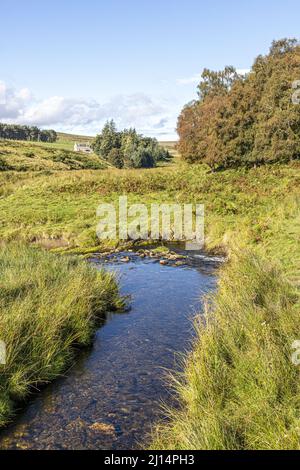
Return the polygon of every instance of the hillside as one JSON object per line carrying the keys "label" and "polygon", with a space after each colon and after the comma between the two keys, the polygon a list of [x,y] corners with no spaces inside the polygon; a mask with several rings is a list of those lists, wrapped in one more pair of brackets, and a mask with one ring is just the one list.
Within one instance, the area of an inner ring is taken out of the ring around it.
{"label": "hillside", "polygon": [[[73,150],[75,142],[88,143],[92,143],[93,137],[74,135],[70,134],[58,133],[58,140],[54,143],[30,142],[23,141],[3,140],[0,139],[0,171],[41,171],[48,170],[52,171],[73,170],[85,170],[83,169],[97,170],[111,167],[108,163],[95,154],[90,155],[74,152]],[[161,142],[160,145],[166,148],[174,158],[174,162],[180,157],[175,149],[176,142]]]}
{"label": "hillside", "polygon": [[74,148],[74,144],[77,143],[85,143],[89,144],[93,141],[94,137],[92,136],[85,136],[72,134],[62,133],[58,132],[57,135],[58,135],[58,139],[56,143],[52,144],[53,146],[54,147],[63,148],[67,150],[73,150]]}
{"label": "hillside", "polygon": [[107,164],[95,155],[89,155],[78,153],[68,149],[64,143],[60,142],[53,144],[38,143],[19,141],[14,141],[0,140],[0,171],[6,171],[10,170],[17,171],[42,171],[47,170],[56,171],[67,170],[102,169],[107,167]]}

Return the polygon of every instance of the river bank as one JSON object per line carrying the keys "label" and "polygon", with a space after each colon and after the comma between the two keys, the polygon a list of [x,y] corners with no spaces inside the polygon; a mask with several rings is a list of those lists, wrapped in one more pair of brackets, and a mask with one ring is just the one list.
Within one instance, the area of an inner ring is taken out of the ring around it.
{"label": "river bank", "polygon": [[73,359],[75,352],[79,348],[90,344],[97,325],[105,316],[105,312],[124,307],[124,303],[119,295],[116,280],[112,274],[92,269],[87,263],[74,257],[62,258],[46,252],[18,244],[11,244],[0,248],[0,277],[1,281],[0,298],[0,336],[6,347],[5,365],[1,365],[0,386],[0,427],[6,425],[14,413],[16,403],[22,401],[42,385],[51,381],[63,372]]}

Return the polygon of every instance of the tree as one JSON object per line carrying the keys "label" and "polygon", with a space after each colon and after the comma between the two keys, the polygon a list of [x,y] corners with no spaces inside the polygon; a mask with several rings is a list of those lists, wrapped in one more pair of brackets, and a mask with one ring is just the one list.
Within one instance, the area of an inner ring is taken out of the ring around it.
{"label": "tree", "polygon": [[284,38],[284,39],[273,41],[270,50],[270,55],[272,56],[278,55],[282,55],[294,51],[298,44],[298,40],[295,38]]}
{"label": "tree", "polygon": [[259,55],[255,61],[250,74],[245,77],[240,77],[231,66],[220,72],[213,72],[206,69],[203,74],[203,79],[198,88],[198,99],[185,107],[178,120],[179,151],[188,162],[205,162],[213,169],[245,165],[255,165],[264,163],[285,162],[300,158],[300,106],[295,105],[292,100],[293,90],[292,85],[294,81],[299,80],[300,60],[300,47],[295,39],[283,39],[272,43],[269,53],[265,56]]}
{"label": "tree", "polygon": [[98,155],[105,159],[118,168],[128,167],[133,168],[151,168],[155,166],[157,161],[166,161],[171,158],[169,152],[162,148],[155,139],[138,134],[134,128],[126,129],[121,132],[117,131],[114,121],[108,121],[105,125],[101,133],[95,139],[93,143],[93,149]]}
{"label": "tree", "polygon": [[233,66],[227,66],[224,70],[215,72],[205,68],[202,74],[202,79],[198,87],[198,95],[200,100],[204,100],[207,96],[224,96],[229,92],[236,80],[242,79],[242,77],[238,74]]}
{"label": "tree", "polygon": [[101,133],[96,138],[94,141],[93,146],[94,151],[104,159],[108,160],[109,155],[112,150],[116,148],[120,148],[121,144],[120,136],[116,128],[115,122],[112,119],[111,121],[107,121]]}
{"label": "tree", "polygon": [[122,153],[120,149],[119,148],[115,148],[111,150],[108,156],[108,160],[111,164],[117,168],[121,169],[124,165],[124,161]]}
{"label": "tree", "polygon": [[153,168],[155,165],[155,161],[153,156],[150,150],[141,147],[134,151],[134,152],[131,157],[130,164],[133,168]]}
{"label": "tree", "polygon": [[135,129],[126,129],[122,132],[121,137],[121,149],[123,154],[125,166],[131,166],[131,160],[132,156],[134,153],[138,148],[140,144],[142,136],[138,135]]}
{"label": "tree", "polygon": [[0,138],[14,140],[36,141],[49,142],[55,142],[57,139],[57,133],[53,130],[42,130],[35,126],[33,127],[12,124],[8,125],[9,124],[0,123]]}

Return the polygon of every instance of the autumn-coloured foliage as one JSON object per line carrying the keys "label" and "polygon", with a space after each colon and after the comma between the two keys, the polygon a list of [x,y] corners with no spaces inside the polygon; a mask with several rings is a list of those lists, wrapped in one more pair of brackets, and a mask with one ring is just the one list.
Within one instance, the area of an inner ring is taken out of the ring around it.
{"label": "autumn-coloured foliage", "polygon": [[300,45],[295,39],[284,39],[273,42],[268,55],[257,57],[249,74],[245,76],[239,75],[233,67],[226,67],[224,71],[215,72],[205,69],[198,90],[198,99],[185,106],[178,120],[178,131],[180,139],[178,147],[184,159],[191,163],[202,161],[208,164],[212,169],[277,162],[286,162],[300,158],[300,105],[292,99],[295,92],[293,85],[300,77]]}

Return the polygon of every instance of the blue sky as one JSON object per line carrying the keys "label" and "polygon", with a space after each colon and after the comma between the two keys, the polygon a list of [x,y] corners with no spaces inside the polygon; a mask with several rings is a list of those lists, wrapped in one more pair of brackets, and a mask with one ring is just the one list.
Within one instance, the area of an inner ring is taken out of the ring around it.
{"label": "blue sky", "polygon": [[1,0],[0,57],[0,94],[6,98],[0,101],[0,121],[25,123],[85,134],[95,134],[107,119],[114,117],[119,127],[135,126],[141,132],[166,140],[175,137],[176,118],[183,105],[195,97],[198,78],[204,67],[220,69],[227,65],[233,65],[239,69],[249,69],[256,55],[266,53],[272,40],[284,37],[295,37],[299,34],[300,0],[216,0],[212,1],[190,0],[55,0],[42,2],[35,0]]}

